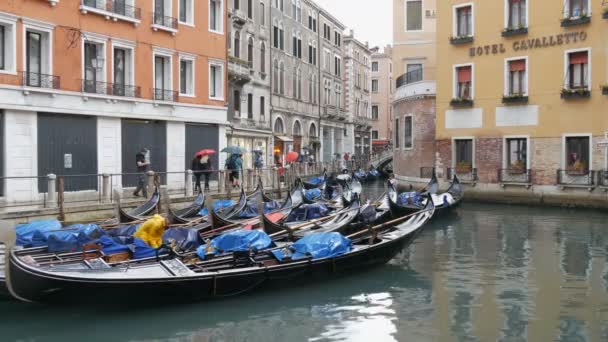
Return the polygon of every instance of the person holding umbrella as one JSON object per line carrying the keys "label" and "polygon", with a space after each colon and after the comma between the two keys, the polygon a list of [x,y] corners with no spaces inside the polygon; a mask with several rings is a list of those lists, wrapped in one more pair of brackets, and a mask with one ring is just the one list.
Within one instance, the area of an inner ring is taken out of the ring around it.
{"label": "person holding umbrella", "polygon": [[197,191],[202,192],[201,186],[200,182],[201,176],[205,175],[205,191],[209,191],[209,179],[211,168],[212,170],[211,164],[210,155],[215,153],[215,150],[206,149],[200,151],[196,153],[195,157],[192,161],[191,168],[194,174],[196,180],[195,185],[195,192]]}
{"label": "person holding umbrella", "polygon": [[234,188],[240,186],[239,179],[239,173],[242,169],[243,159],[242,161],[242,156],[245,151],[241,148],[237,146],[231,146],[223,149],[222,152],[231,154],[227,160],[226,159],[225,169],[230,171],[229,177],[232,184]]}

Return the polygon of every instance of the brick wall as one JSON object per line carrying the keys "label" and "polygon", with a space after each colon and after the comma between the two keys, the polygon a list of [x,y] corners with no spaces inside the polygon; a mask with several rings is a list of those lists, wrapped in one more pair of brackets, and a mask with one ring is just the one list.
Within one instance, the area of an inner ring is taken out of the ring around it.
{"label": "brick wall", "polygon": [[475,141],[475,164],[477,171],[479,182],[484,183],[498,183],[498,169],[502,168],[503,143],[502,138],[477,138]]}
{"label": "brick wall", "polygon": [[443,140],[436,140],[435,145],[436,151],[435,156],[436,154],[435,164],[437,175],[440,178],[447,177],[447,168],[450,168],[452,164],[452,149],[451,145],[452,143],[450,139],[445,139]]}

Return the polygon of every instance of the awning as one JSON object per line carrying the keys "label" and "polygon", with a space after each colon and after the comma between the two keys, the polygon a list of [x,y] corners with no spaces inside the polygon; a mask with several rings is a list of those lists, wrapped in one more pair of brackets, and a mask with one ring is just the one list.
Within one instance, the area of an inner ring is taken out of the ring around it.
{"label": "awning", "polygon": [[374,145],[388,145],[389,143],[389,141],[387,140],[375,140],[371,143]]}
{"label": "awning", "polygon": [[284,142],[293,142],[293,139],[290,138],[286,136],[275,136],[275,139],[277,139]]}

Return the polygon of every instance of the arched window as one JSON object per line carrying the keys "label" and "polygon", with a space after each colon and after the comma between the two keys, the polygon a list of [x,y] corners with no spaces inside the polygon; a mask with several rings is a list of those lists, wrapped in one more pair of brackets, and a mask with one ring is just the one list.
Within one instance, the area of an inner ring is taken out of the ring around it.
{"label": "arched window", "polygon": [[252,37],[249,37],[248,42],[248,59],[249,67],[251,68],[253,67],[254,53],[254,42]]}
{"label": "arched window", "polygon": [[260,71],[263,73],[267,72],[266,71],[265,64],[265,58],[266,54],[265,47],[265,43],[263,42],[261,43],[260,52]]}
{"label": "arched window", "polygon": [[286,94],[285,93],[285,70],[284,63],[282,62],[280,62],[279,69],[279,83],[280,81],[279,89],[279,93],[282,95]]}
{"label": "arched window", "polygon": [[273,65],[273,82],[274,84],[273,89],[274,93],[278,94],[279,92],[279,65],[277,60],[274,60]]}
{"label": "arched window", "polygon": [[277,118],[274,125],[274,132],[277,133],[284,133],[284,129],[283,120],[279,117],[277,117]]}
{"label": "arched window", "polygon": [[302,135],[302,131],[300,122],[297,119],[294,124],[293,130],[293,134],[294,136],[298,136]]}
{"label": "arched window", "polygon": [[234,57],[239,58],[240,58],[240,31],[235,31],[234,36],[234,47],[233,51]]}
{"label": "arched window", "polygon": [[309,137],[317,137],[317,133],[315,124],[313,122],[310,126],[309,131]]}

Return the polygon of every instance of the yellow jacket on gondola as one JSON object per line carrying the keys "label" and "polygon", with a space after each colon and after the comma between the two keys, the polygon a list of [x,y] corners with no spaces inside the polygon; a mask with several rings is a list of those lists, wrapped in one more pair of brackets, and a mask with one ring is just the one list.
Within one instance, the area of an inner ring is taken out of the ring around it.
{"label": "yellow jacket on gondola", "polygon": [[154,248],[159,248],[162,244],[162,237],[166,227],[167,223],[164,218],[157,214],[147,221],[141,225],[134,235],[135,238],[139,238],[145,242],[150,246]]}

